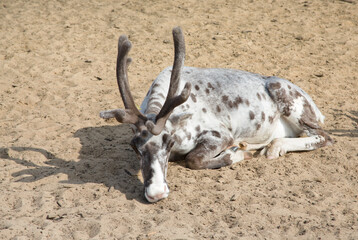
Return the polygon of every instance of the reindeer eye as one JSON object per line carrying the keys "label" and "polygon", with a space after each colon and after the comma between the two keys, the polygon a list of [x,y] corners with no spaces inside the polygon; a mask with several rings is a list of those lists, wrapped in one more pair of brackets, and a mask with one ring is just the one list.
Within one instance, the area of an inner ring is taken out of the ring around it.
{"label": "reindeer eye", "polygon": [[170,136],[169,134],[164,134],[162,138],[163,143],[162,144],[163,147],[166,147],[166,149],[170,150],[173,146],[175,142]]}
{"label": "reindeer eye", "polygon": [[169,149],[171,149],[175,143],[175,141],[174,140],[170,140],[170,143],[168,145]]}
{"label": "reindeer eye", "polygon": [[146,130],[142,130],[140,134],[141,137],[143,138],[147,138],[148,136],[148,131]]}

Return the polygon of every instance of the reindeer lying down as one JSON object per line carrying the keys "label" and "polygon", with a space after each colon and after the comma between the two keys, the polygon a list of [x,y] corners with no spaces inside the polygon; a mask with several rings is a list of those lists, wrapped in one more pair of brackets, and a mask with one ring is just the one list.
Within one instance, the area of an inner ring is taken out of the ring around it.
{"label": "reindeer lying down", "polygon": [[297,86],[286,80],[276,77],[267,77],[243,71],[227,69],[206,69],[190,67],[184,67],[185,49],[184,38],[181,29],[178,27],[173,29],[173,34],[175,49],[174,65],[163,70],[153,83],[139,110],[137,109],[130,91],[127,74],[127,69],[131,59],[126,57],[132,45],[126,36],[120,36],[118,46],[117,69],[117,81],[125,108],[105,111],[100,112],[100,116],[105,119],[116,118],[119,122],[132,124],[135,134],[130,144],[141,160],[141,169],[144,180],[145,196],[149,202],[155,202],[168,197],[169,189],[166,180],[168,162],[170,155],[182,155],[190,169],[218,168],[230,165],[245,159],[251,158],[250,150],[258,150],[262,149],[260,153],[270,159],[276,158],[283,155],[289,151],[308,151],[332,144],[333,140],[329,136],[317,123],[323,123],[324,117],[308,94]]}

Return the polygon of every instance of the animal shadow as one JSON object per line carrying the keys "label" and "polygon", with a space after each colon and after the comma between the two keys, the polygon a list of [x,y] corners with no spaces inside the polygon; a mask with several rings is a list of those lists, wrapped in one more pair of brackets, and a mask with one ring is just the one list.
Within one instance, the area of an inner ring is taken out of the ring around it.
{"label": "animal shadow", "polygon": [[[56,155],[44,149],[28,147],[22,147],[0,148],[0,157],[11,160],[28,168],[12,174],[16,181],[25,182],[34,182],[52,175],[63,173],[68,176],[68,180],[61,182],[73,184],[94,183],[103,184],[109,188],[113,188],[125,194],[128,200],[136,200],[142,203],[146,203],[143,194],[143,184],[138,175],[140,168],[140,164],[134,152],[128,144],[131,138],[132,133],[128,126],[123,125],[115,126],[90,127],[79,129],[74,133],[74,137],[79,138],[82,146],[80,151],[78,159],[72,160],[58,158]],[[31,152],[31,155],[41,154],[41,159],[46,159],[39,164],[35,163],[39,161],[32,161],[26,160],[26,154]],[[14,157],[9,154],[9,150],[23,155],[25,157]]]}
{"label": "animal shadow", "polygon": [[358,137],[358,111],[343,112],[342,110],[334,109],[332,109],[336,112],[335,115],[337,117],[342,117],[350,119],[352,123],[351,125],[352,125],[354,129],[336,129],[328,130],[328,132],[332,134],[332,135],[344,137],[344,136],[349,137]]}

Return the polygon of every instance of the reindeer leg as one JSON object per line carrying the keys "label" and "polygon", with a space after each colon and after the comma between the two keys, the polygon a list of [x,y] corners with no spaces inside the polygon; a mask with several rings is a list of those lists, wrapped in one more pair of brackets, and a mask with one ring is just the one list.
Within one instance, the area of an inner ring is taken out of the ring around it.
{"label": "reindeer leg", "polygon": [[[332,145],[334,142],[327,133],[323,131],[319,124],[319,122],[323,123],[324,117],[308,94],[298,87],[288,81],[274,77],[270,77],[266,79],[266,88],[271,98],[276,104],[281,116],[276,126],[279,132],[276,139],[273,140],[270,145],[263,149],[262,153],[271,159],[284,155],[287,151],[307,151],[316,149],[322,147]],[[297,138],[304,132],[308,137]]]}
{"label": "reindeer leg", "polygon": [[308,137],[294,138],[278,138],[273,140],[270,145],[265,148],[261,151],[261,155],[266,154],[268,159],[273,159],[283,155],[288,152],[299,151],[308,151],[316,149],[322,147],[332,145],[334,141],[330,138],[328,134],[321,129],[311,129],[311,133]]}
{"label": "reindeer leg", "polygon": [[[252,156],[250,152],[243,151],[238,148],[240,147],[232,146],[232,138],[223,136],[216,131],[208,132],[205,137],[200,139],[199,143],[197,145],[192,151],[188,153],[185,159],[188,167],[192,169],[210,169],[219,168],[233,164],[242,160],[251,158]],[[213,132],[212,136],[209,135]]]}

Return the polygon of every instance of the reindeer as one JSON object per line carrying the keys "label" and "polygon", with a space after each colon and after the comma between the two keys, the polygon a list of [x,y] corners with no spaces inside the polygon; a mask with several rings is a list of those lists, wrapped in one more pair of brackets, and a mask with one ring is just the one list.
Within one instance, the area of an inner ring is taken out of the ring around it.
{"label": "reindeer", "polygon": [[105,119],[115,118],[118,122],[131,124],[134,131],[134,136],[130,144],[141,160],[141,169],[144,181],[144,196],[151,203],[168,197],[169,189],[166,179],[169,157],[180,156],[185,159],[186,166],[192,169],[214,169],[224,167],[252,157],[251,150],[258,150],[269,159],[273,159],[283,155],[287,152],[312,150],[325,146],[332,145],[333,141],[327,133],[319,126],[319,122],[323,123],[324,117],[308,94],[300,88],[287,80],[272,76],[268,77],[243,71],[228,69],[207,69],[191,67],[184,67],[185,49],[184,36],[179,26],[173,29],[175,53],[173,67],[169,67],[162,71],[152,84],[139,110],[136,106],[130,91],[127,70],[132,58],[128,58],[128,53],[131,48],[131,43],[125,35],[120,36],[118,43],[118,52],[116,72],[119,89],[125,108],[99,112],[101,117]]}

